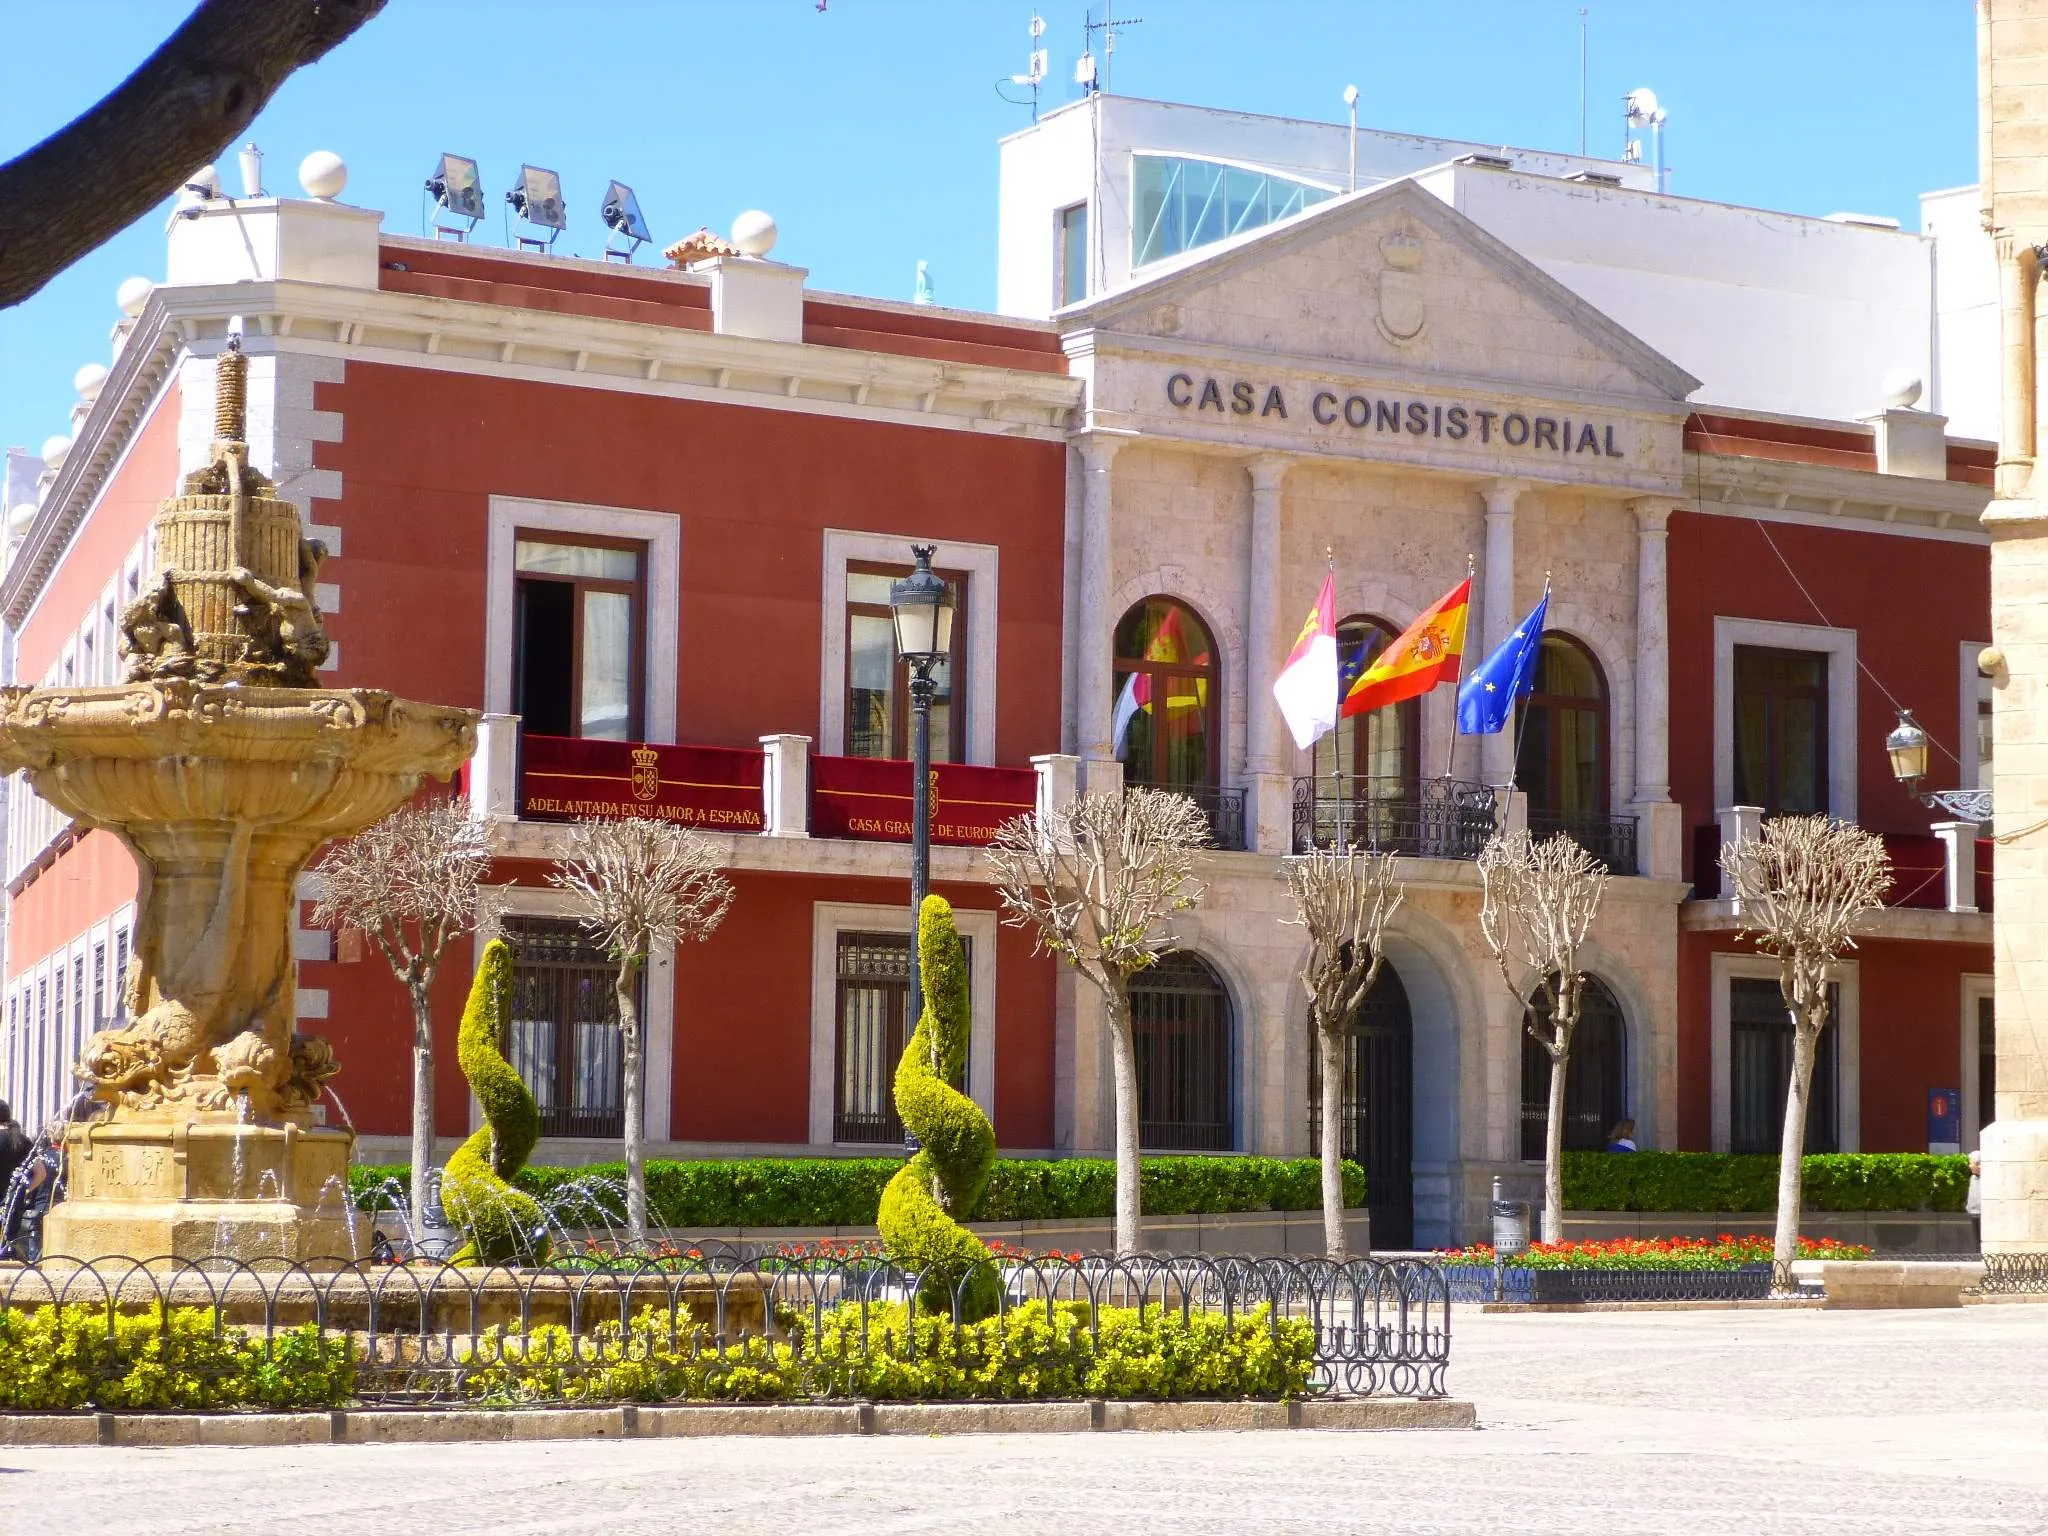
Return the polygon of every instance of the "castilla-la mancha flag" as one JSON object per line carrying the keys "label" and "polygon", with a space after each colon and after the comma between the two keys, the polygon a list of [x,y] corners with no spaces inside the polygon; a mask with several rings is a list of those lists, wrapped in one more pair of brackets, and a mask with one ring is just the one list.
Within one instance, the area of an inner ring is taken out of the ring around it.
{"label": "castilla-la mancha flag", "polygon": [[1466,627],[1471,581],[1469,577],[1423,613],[1357,678],[1344,698],[1340,712],[1345,719],[1426,693],[1455,674],[1461,659]]}
{"label": "castilla-la mancha flag", "polygon": [[1273,686],[1273,693],[1299,749],[1306,749],[1336,726],[1340,686],[1335,614],[1334,573],[1327,573],[1318,598]]}

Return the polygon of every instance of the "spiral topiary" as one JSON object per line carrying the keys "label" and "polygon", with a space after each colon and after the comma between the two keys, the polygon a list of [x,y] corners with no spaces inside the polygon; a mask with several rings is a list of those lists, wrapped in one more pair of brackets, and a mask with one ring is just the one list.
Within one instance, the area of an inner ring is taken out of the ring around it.
{"label": "spiral topiary", "polygon": [[464,1229],[469,1239],[454,1262],[500,1264],[522,1257],[542,1258],[539,1204],[509,1182],[524,1165],[540,1136],[539,1104],[499,1045],[513,1006],[513,963],[511,951],[502,939],[486,945],[461,1021],[457,1044],[458,1064],[483,1108],[486,1123],[450,1157],[443,1177],[443,1204],[449,1218]]}
{"label": "spiral topiary", "polygon": [[889,1258],[922,1278],[919,1301],[930,1311],[951,1311],[956,1294],[963,1319],[982,1318],[997,1309],[1000,1284],[986,1245],[958,1222],[975,1210],[986,1188],[995,1160],[995,1136],[987,1118],[972,1100],[952,1086],[965,1064],[971,1017],[967,966],[948,902],[932,895],[921,904],[916,941],[925,1006],[895,1073],[894,1090],[899,1117],[920,1148],[884,1189],[876,1221]]}

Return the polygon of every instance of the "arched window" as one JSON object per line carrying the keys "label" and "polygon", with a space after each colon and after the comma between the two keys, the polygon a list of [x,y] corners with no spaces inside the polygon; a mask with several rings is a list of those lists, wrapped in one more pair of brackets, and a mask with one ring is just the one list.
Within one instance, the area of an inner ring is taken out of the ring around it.
{"label": "arched window", "polygon": [[[1420,699],[1410,699],[1357,716],[1340,719],[1336,729],[1322,737],[1313,748],[1314,839],[1317,844],[1356,843],[1382,847],[1404,847],[1403,830],[1412,833],[1412,807],[1420,774]],[[1361,615],[1344,619],[1338,626],[1339,698],[1398,635],[1398,628],[1377,617]]]}
{"label": "arched window", "polygon": [[[1413,1230],[1413,1099],[1412,1086],[1413,1024],[1408,994],[1393,966],[1385,962],[1345,1035],[1341,1128],[1343,1156],[1359,1161],[1366,1171],[1373,1246],[1397,1249],[1411,1246]],[[1313,1017],[1309,1018],[1309,1113],[1311,1153],[1321,1146],[1321,1056]]]}
{"label": "arched window", "polygon": [[1141,1146],[1156,1151],[1228,1151],[1234,1144],[1231,1108],[1233,1018],[1228,994],[1214,970],[1196,954],[1175,950],[1132,978],[1130,996],[1136,1059]]}
{"label": "arched window", "polygon": [[1533,692],[1521,703],[1516,781],[1528,798],[1531,816],[1566,822],[1606,815],[1608,808],[1609,696],[1602,672],[1591,653],[1574,638],[1549,632],[1542,638]]}
{"label": "arched window", "polygon": [[[1596,977],[1587,976],[1582,990],[1579,1022],[1575,1027],[1568,1058],[1563,1145],[1565,1151],[1595,1151],[1604,1149],[1610,1129],[1628,1115],[1626,1031],[1622,1011],[1611,990]],[[1524,1030],[1522,1053],[1522,1157],[1538,1162],[1544,1157],[1551,1063],[1549,1053]],[[1540,991],[1530,1007],[1540,1029],[1549,1016],[1548,997]]]}
{"label": "arched window", "polygon": [[1221,757],[1219,663],[1209,631],[1192,609],[1168,597],[1151,597],[1132,607],[1115,631],[1113,740],[1116,757],[1125,764],[1125,783],[1179,791],[1216,786]]}

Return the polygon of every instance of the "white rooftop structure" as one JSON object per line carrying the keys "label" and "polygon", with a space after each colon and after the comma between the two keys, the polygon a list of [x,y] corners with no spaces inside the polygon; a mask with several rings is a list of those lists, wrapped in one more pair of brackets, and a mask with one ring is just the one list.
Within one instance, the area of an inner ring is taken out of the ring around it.
{"label": "white rooftop structure", "polygon": [[[1800,216],[1658,193],[1649,165],[1359,129],[1356,136],[1356,191],[1409,177],[1703,382],[1691,398],[1697,406],[1841,423],[1879,413],[1901,379],[1921,380],[1920,409],[1947,415],[1950,436],[1994,440],[1997,428],[1993,359],[1996,317],[1991,248],[1977,221],[1974,188],[1927,195],[1919,232],[1860,215]],[[1352,137],[1348,127],[1097,94],[1059,109],[1001,143],[999,310],[1038,318],[1152,278],[1350,194]]]}

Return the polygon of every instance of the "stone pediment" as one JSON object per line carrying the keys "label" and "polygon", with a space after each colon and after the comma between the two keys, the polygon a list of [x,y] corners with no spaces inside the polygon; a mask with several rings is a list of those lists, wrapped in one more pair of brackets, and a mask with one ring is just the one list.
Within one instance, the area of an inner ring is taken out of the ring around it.
{"label": "stone pediment", "polygon": [[1098,354],[1121,336],[1146,339],[1147,350],[1312,360],[1375,374],[1429,376],[1654,405],[1683,401],[1700,382],[1484,229],[1410,180],[1322,204],[1304,215],[1195,255],[1168,271],[1062,315],[1070,331],[1093,331]]}

